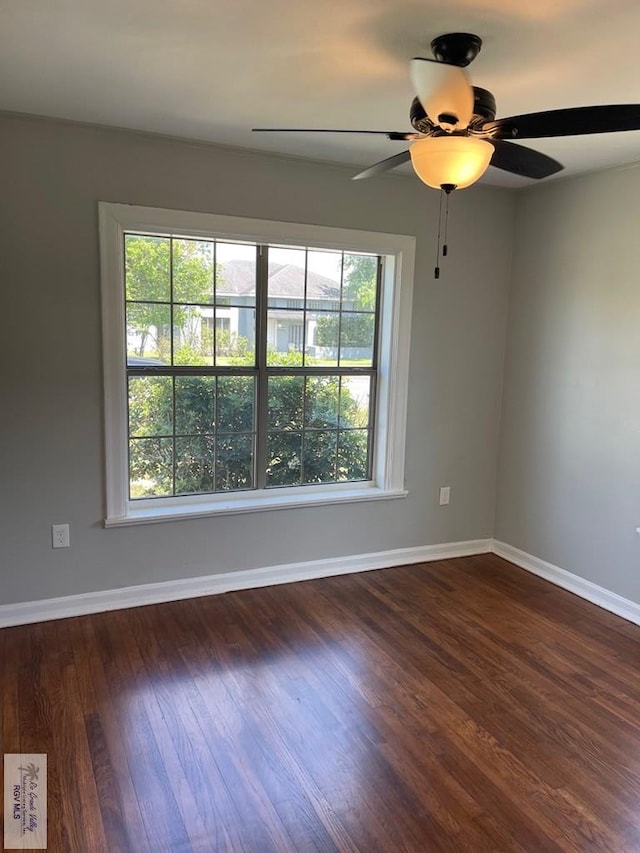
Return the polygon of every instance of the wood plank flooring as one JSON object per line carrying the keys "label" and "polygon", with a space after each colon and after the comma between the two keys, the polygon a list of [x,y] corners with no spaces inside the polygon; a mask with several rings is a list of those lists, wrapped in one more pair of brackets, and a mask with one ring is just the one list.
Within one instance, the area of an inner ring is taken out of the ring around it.
{"label": "wood plank flooring", "polygon": [[49,850],[55,853],[216,853],[429,851],[550,851],[640,851],[640,629],[489,554],[0,630],[1,752],[47,752],[49,764]]}

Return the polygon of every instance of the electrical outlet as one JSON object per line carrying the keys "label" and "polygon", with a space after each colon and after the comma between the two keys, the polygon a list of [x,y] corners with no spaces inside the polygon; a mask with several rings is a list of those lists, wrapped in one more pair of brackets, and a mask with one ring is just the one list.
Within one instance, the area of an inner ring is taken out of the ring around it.
{"label": "electrical outlet", "polygon": [[439,502],[441,506],[449,505],[450,501],[450,494],[451,486],[440,487]]}
{"label": "electrical outlet", "polygon": [[70,539],[69,524],[54,524],[51,529],[52,531],[52,548],[66,548],[70,547]]}

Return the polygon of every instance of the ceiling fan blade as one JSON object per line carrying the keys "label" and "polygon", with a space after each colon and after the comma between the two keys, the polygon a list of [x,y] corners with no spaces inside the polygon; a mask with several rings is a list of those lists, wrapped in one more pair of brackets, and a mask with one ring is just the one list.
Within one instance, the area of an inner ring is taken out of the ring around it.
{"label": "ceiling fan blade", "polygon": [[399,141],[408,141],[412,140],[418,136],[415,132],[389,131],[385,130],[363,130],[341,129],[309,128],[252,128],[251,132],[287,132],[310,133],[352,133],[365,134],[386,135],[388,139]]}
{"label": "ceiling fan blade", "polygon": [[490,165],[508,172],[522,176],[537,179],[542,179],[560,171],[565,167],[557,161],[541,152],[510,142],[494,139],[487,139],[495,149],[491,160]]}
{"label": "ceiling fan blade", "polygon": [[499,138],[517,138],[526,139],[548,137],[556,137],[626,131],[640,129],[640,104],[624,104],[622,105],[588,106],[547,111],[503,118],[484,124],[483,130],[497,130]]}
{"label": "ceiling fan blade", "polygon": [[376,163],[365,170],[353,176],[352,180],[358,180],[372,177],[390,170],[407,162],[411,159],[409,150],[406,150]]}
{"label": "ceiling fan blade", "polygon": [[468,126],[473,115],[474,103],[474,96],[467,72],[458,66],[423,58],[413,58],[410,63],[410,74],[415,91],[428,117],[433,124],[442,126],[450,130],[463,130]]}

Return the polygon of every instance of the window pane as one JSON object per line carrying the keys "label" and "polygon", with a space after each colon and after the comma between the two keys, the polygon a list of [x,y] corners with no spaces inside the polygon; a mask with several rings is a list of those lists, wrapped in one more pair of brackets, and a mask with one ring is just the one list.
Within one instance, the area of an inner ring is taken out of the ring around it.
{"label": "window pane", "polygon": [[287,486],[299,484],[301,475],[301,450],[302,438],[301,433],[284,431],[280,432],[269,432],[267,438],[267,486]]}
{"label": "window pane", "polygon": [[323,431],[309,430],[304,433],[303,452],[303,483],[335,482],[336,478],[336,457],[337,431]]}
{"label": "window pane", "polygon": [[291,430],[298,430],[302,428],[303,420],[303,405],[305,381],[304,377],[277,376],[268,378],[268,424],[270,429]]}
{"label": "window pane", "polygon": [[369,424],[369,413],[371,380],[370,376],[343,376],[341,380],[340,407],[340,427],[345,428],[366,428]]}
{"label": "window pane", "polygon": [[220,366],[255,365],[255,308],[238,308],[234,307],[224,308],[216,306],[216,330],[215,334],[216,364]]}
{"label": "window pane", "polygon": [[213,242],[183,239],[173,239],[173,298],[174,302],[191,303],[211,303],[213,299],[214,278],[213,273]]}
{"label": "window pane", "polygon": [[173,364],[177,365],[208,366],[213,365],[213,328],[212,323],[213,309],[199,306],[175,305],[174,310],[173,340],[174,352]]}
{"label": "window pane", "polygon": [[218,393],[216,425],[218,432],[254,432],[254,400],[255,394],[253,377],[232,377],[218,377]]}
{"label": "window pane", "polygon": [[329,250],[309,249],[307,255],[308,280],[313,281],[316,276],[314,286],[308,288],[307,299],[321,298],[339,300],[339,296],[342,262],[342,252]]}
{"label": "window pane", "polygon": [[172,377],[141,376],[139,377],[130,377],[128,382],[129,400],[129,433],[131,437],[138,436],[156,436],[172,434],[173,422]]}
{"label": "window pane", "polygon": [[307,343],[307,354],[313,359],[312,363],[321,366],[336,366],[338,362],[339,331],[340,317],[339,313],[312,313],[307,315],[309,333]]}
{"label": "window pane", "polygon": [[375,311],[378,260],[376,256],[344,254],[344,266],[342,296],[343,310],[362,310]]}
{"label": "window pane", "polygon": [[173,476],[173,440],[169,438],[143,438],[130,440],[129,446],[130,460],[130,498],[138,498],[154,496],[167,496],[172,494]]}
{"label": "window pane", "polygon": [[216,458],[216,490],[221,491],[241,490],[253,488],[253,457],[254,439],[253,435],[218,435]]}
{"label": "window pane", "polygon": [[302,366],[302,354],[304,331],[304,313],[301,311],[269,310],[267,324],[267,363],[271,366]]}
{"label": "window pane", "polygon": [[302,249],[297,249],[270,247],[269,252],[268,279],[268,308],[279,308],[303,308],[305,288],[305,274],[306,252]]}
{"label": "window pane", "polygon": [[147,302],[170,301],[170,261],[171,255],[169,238],[137,235],[125,235],[125,272],[126,294],[127,299]]}
{"label": "window pane", "polygon": [[214,488],[214,456],[215,444],[212,436],[196,436],[198,437],[176,438],[176,459],[175,482],[176,494],[182,494],[212,492]]}
{"label": "window pane", "polygon": [[215,377],[201,376],[184,376],[175,378],[175,427],[177,435],[190,435],[208,433],[212,433],[214,429],[216,381]]}
{"label": "window pane", "polygon": [[368,430],[349,430],[340,432],[338,438],[338,460],[337,477],[339,481],[356,480],[363,480],[368,478]]}
{"label": "window pane", "polygon": [[306,382],[305,409],[305,425],[316,429],[327,428],[338,428],[338,402],[340,382],[339,377],[323,377],[307,377]]}
{"label": "window pane", "polygon": [[371,366],[373,357],[374,327],[374,315],[363,313],[343,314],[341,318],[340,335],[340,366]]}
{"label": "window pane", "polygon": [[256,246],[252,245],[216,242],[216,304],[230,304],[238,306],[255,306],[256,281]]}
{"label": "window pane", "polygon": [[171,355],[171,340],[170,336],[171,320],[171,314],[169,305],[128,303],[126,308],[127,328],[127,362],[129,366],[136,366],[152,364],[169,364]]}
{"label": "window pane", "polygon": [[307,273],[306,306],[308,310],[338,311],[340,307],[340,276],[342,260],[342,254],[328,251],[310,250],[307,257]]}

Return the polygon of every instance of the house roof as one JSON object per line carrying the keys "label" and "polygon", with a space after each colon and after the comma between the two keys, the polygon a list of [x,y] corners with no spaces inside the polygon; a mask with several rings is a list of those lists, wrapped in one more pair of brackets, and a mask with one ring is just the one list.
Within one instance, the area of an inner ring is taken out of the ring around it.
{"label": "house roof", "polygon": [[[252,261],[234,260],[224,263],[218,282],[218,290],[219,294],[248,295],[255,293],[255,265]],[[269,267],[268,285],[270,297],[301,298],[304,292],[305,272],[303,268],[290,264],[271,263]],[[338,282],[308,269],[307,274],[307,299],[338,301],[340,297],[340,286]]]}

